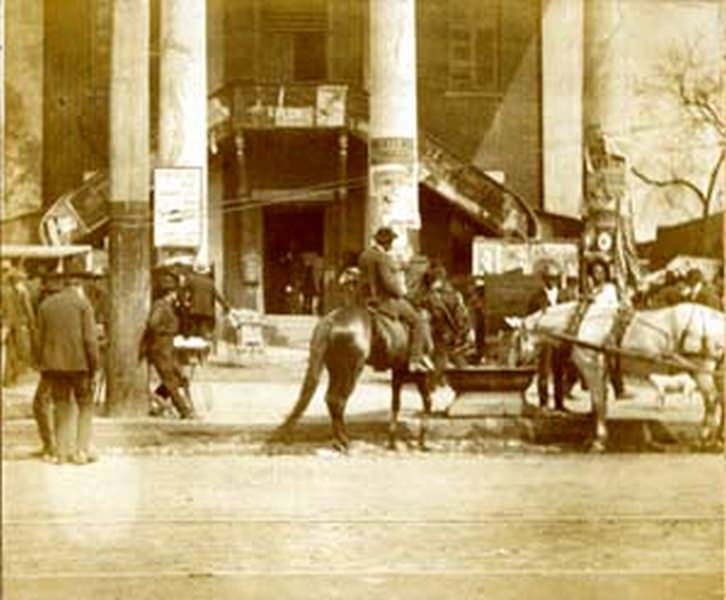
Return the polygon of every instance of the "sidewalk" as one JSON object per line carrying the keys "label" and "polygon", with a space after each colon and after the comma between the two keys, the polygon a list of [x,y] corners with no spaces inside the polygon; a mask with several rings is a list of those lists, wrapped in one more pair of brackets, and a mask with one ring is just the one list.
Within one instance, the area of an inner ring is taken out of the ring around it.
{"label": "sidewalk", "polygon": [[[132,419],[96,417],[95,422],[95,442],[101,451],[113,448],[127,449],[198,444],[263,444],[270,434],[283,420],[295,402],[306,366],[307,350],[269,346],[264,356],[235,358],[222,351],[206,365],[197,369],[192,385],[192,394],[201,418],[198,422],[147,417]],[[527,443],[577,445],[583,444],[593,429],[587,414],[590,406],[588,394],[578,390],[566,406],[573,412],[568,415],[532,412],[520,417],[449,418],[442,413],[454,398],[449,388],[438,390],[434,396],[434,416],[429,423],[429,439],[471,442],[486,438],[521,440]],[[657,408],[654,390],[639,382],[630,382],[635,399],[609,402],[609,429],[614,447],[621,450],[642,449],[644,443],[652,441],[673,447],[694,442],[697,438],[703,409],[699,399],[687,400],[677,396],[669,398],[664,409]],[[385,442],[390,406],[390,380],[388,374],[366,369],[346,408],[346,420],[351,438]],[[6,459],[28,456],[39,444],[30,406],[36,379],[31,377],[10,389],[3,389],[3,452]],[[295,440],[325,444],[331,438],[330,424],[324,397],[328,377],[324,374],[311,403],[296,430]],[[414,436],[418,430],[421,402],[413,385],[403,389],[400,434],[401,439]],[[536,393],[533,386],[528,391],[527,401],[533,409],[536,404]],[[230,365],[230,357],[239,364]]]}

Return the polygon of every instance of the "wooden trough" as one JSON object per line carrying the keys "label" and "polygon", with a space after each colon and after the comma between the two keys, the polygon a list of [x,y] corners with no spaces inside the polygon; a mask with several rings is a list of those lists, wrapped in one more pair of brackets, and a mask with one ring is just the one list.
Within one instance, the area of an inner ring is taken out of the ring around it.
{"label": "wooden trough", "polygon": [[498,365],[481,365],[462,368],[447,369],[445,373],[449,383],[456,395],[454,400],[447,410],[448,416],[453,417],[522,416],[525,403],[525,394],[537,370],[535,366],[509,367]]}

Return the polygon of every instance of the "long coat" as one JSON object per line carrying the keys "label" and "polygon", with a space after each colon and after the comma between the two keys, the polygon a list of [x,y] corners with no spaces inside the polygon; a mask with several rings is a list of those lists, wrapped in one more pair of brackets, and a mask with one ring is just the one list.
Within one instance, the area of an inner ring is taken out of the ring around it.
{"label": "long coat", "polygon": [[377,246],[373,245],[362,252],[359,259],[359,267],[361,274],[361,295],[365,301],[374,303],[384,309],[396,309],[400,301],[405,295],[405,289],[400,272],[393,257]]}
{"label": "long coat", "polygon": [[96,325],[91,304],[72,287],[68,287],[46,298],[39,307],[38,322],[38,336],[39,362],[41,371],[79,372],[94,372],[99,368],[100,364]]}

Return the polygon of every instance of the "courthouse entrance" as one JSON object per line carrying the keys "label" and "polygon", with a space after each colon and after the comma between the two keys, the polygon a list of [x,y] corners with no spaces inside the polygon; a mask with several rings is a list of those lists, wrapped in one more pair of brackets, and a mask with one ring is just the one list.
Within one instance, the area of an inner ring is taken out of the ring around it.
{"label": "courthouse entrance", "polygon": [[324,252],[324,228],[325,204],[317,204],[312,206],[303,206],[265,207],[263,216],[264,238],[264,295],[266,312],[270,314],[313,314],[321,293],[322,281],[322,268]]}

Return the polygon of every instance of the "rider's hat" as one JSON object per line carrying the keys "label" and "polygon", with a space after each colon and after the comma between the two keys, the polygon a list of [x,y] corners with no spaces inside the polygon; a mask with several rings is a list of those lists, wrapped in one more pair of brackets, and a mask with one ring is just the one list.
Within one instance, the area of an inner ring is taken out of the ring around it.
{"label": "rider's hat", "polygon": [[398,237],[395,231],[391,228],[387,226],[382,226],[375,232],[374,239],[380,243],[384,243],[391,242]]}

